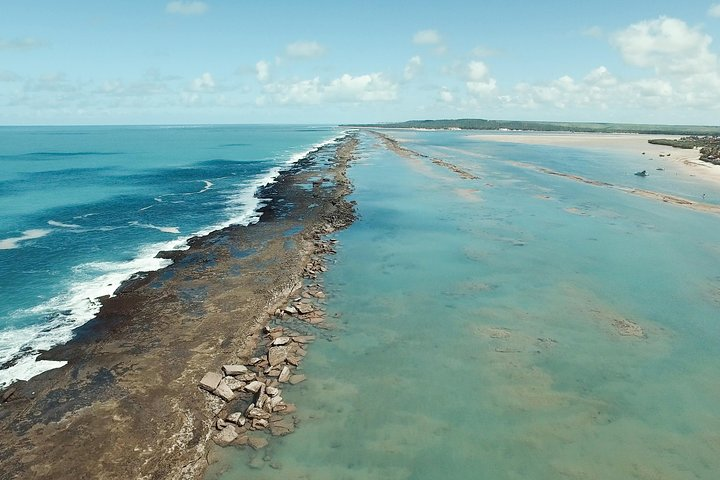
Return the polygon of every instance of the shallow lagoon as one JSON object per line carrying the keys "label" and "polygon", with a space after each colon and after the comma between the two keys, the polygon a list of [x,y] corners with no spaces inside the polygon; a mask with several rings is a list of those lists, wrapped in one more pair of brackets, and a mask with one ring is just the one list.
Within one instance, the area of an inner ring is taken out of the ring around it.
{"label": "shallow lagoon", "polygon": [[[299,428],[290,436],[273,439],[266,451],[223,449],[221,461],[209,470],[208,478],[411,479],[464,478],[513,479],[714,479],[720,470],[719,363],[720,255],[718,217],[516,166],[519,161],[614,183],[633,182],[631,158],[590,150],[496,144],[467,140],[461,132],[417,132],[401,134],[406,146],[456,164],[480,177],[469,181],[425,160],[408,160],[386,150],[374,136],[363,134],[361,157],[350,170],[361,219],[338,235],[341,246],[325,279],[329,313],[339,315],[333,330],[312,346],[302,368],[309,380],[285,390],[284,397],[298,405]],[[681,195],[701,188],[720,199],[720,188],[684,176],[676,185],[666,176],[658,190]],[[638,325],[643,335],[621,335],[621,326]]]}

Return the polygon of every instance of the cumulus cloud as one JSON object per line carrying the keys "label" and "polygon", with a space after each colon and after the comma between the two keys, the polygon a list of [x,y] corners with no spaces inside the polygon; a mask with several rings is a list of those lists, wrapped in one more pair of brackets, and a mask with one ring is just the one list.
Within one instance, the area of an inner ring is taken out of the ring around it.
{"label": "cumulus cloud", "polygon": [[658,74],[689,74],[709,71],[717,68],[717,58],[709,49],[712,39],[709,35],[705,34],[697,28],[691,28],[682,20],[665,17],[661,17],[657,19],[638,22],[615,34],[612,39],[614,45],[618,47],[624,60],[631,65],[644,68],[653,68]]}
{"label": "cumulus cloud", "polygon": [[34,49],[43,46],[42,42],[34,38],[24,38],[20,39],[0,39],[0,51],[25,51]]}
{"label": "cumulus cloud", "polygon": [[209,72],[204,72],[200,77],[196,78],[192,81],[191,90],[198,92],[206,92],[214,90],[216,85],[214,80],[212,76]]}
{"label": "cumulus cloud", "polygon": [[268,81],[270,76],[270,64],[263,60],[261,60],[256,63],[255,69],[256,67],[256,76],[259,81],[264,83]]}
{"label": "cumulus cloud", "polygon": [[416,32],[413,37],[413,43],[420,45],[440,45],[442,42],[442,38],[440,34],[435,30],[431,29],[427,29]]}
{"label": "cumulus cloud", "polygon": [[279,104],[318,104],[326,102],[333,103],[379,102],[395,100],[397,96],[397,85],[384,77],[381,73],[372,73],[367,75],[354,76],[345,74],[327,83],[322,83],[318,77],[309,80],[305,80],[289,83],[272,83],[265,86],[264,91],[271,100]]}
{"label": "cumulus cloud", "polygon": [[324,54],[326,50],[324,46],[315,41],[297,41],[286,46],[286,56],[294,58],[311,58],[320,56]]}
{"label": "cumulus cloud", "polygon": [[708,11],[708,15],[712,17],[720,18],[720,3],[716,4],[714,4],[710,7]]}
{"label": "cumulus cloud", "polygon": [[494,92],[497,87],[495,79],[489,76],[489,70],[483,61],[472,61],[467,64],[466,75],[467,78],[466,85],[468,92],[474,95],[485,96]]}
{"label": "cumulus cloud", "polygon": [[416,55],[410,58],[404,69],[404,75],[405,80],[411,80],[416,77],[422,68],[422,62],[421,57]]}
{"label": "cumulus cloud", "polygon": [[185,15],[202,15],[208,10],[208,6],[205,2],[199,1],[187,1],[178,0],[167,3],[166,8],[166,13]]}
{"label": "cumulus cloud", "polygon": [[443,87],[439,93],[439,98],[442,102],[447,103],[453,103],[454,99],[454,97],[451,91],[445,87]]}

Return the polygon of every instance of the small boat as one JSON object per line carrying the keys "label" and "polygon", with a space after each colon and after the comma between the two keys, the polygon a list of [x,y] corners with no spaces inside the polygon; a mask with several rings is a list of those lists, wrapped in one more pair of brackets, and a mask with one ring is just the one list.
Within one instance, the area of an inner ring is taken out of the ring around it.
{"label": "small boat", "polygon": [[641,171],[637,172],[634,175],[642,177],[644,177],[648,176],[648,174],[646,170]]}

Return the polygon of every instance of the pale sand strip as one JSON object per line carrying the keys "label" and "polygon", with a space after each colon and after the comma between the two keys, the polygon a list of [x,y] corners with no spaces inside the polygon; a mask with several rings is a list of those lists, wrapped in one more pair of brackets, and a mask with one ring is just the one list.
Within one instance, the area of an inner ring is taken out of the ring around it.
{"label": "pale sand strip", "polygon": [[472,134],[467,137],[474,140],[565,147],[584,148],[623,151],[640,155],[645,152],[646,156],[653,157],[666,156],[670,153],[670,157],[677,165],[685,165],[687,173],[691,175],[701,175],[709,180],[720,183],[720,166],[710,164],[699,160],[699,151],[691,149],[682,149],[659,145],[648,144],[648,140],[662,138],[675,139],[681,136],[665,135],[582,133],[531,133],[527,132],[517,133],[512,132],[507,134],[483,133]]}

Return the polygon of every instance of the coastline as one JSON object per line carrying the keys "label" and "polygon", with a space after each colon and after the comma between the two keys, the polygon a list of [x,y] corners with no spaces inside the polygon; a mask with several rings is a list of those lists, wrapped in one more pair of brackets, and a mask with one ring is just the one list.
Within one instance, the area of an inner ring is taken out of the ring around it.
{"label": "coastline", "polygon": [[341,140],[333,161],[322,164],[312,152],[282,172],[276,181],[257,194],[267,200],[258,223],[247,226],[231,226],[188,241],[189,249],[162,253],[174,264],[124,283],[113,298],[105,298],[98,316],[76,330],[75,339],[40,355],[42,360],[67,360],[67,365],[14,385],[3,393],[0,405],[0,457],[5,468],[1,478],[187,478],[199,478],[207,464],[206,453],[217,406],[196,386],[205,371],[248,359],[261,339],[261,332],[273,313],[302,283],[303,270],[313,252],[316,237],[346,226],[353,220],[352,206],[344,199],[351,189],[344,172],[353,154],[354,138],[349,134]]}
{"label": "coastline", "polygon": [[[645,152],[645,157],[669,157],[678,165],[683,165],[686,172],[690,175],[701,174],[709,180],[720,184],[720,166],[701,161],[699,150],[695,149],[684,149],[648,143],[648,140],[659,138],[659,135],[602,133],[560,133],[556,132],[548,133],[510,132],[506,134],[489,133],[473,134],[466,136],[470,139],[482,141],[516,143],[530,145],[544,145],[560,147],[571,147],[621,151],[641,155]],[[682,136],[662,135],[663,138],[678,139]]]}

